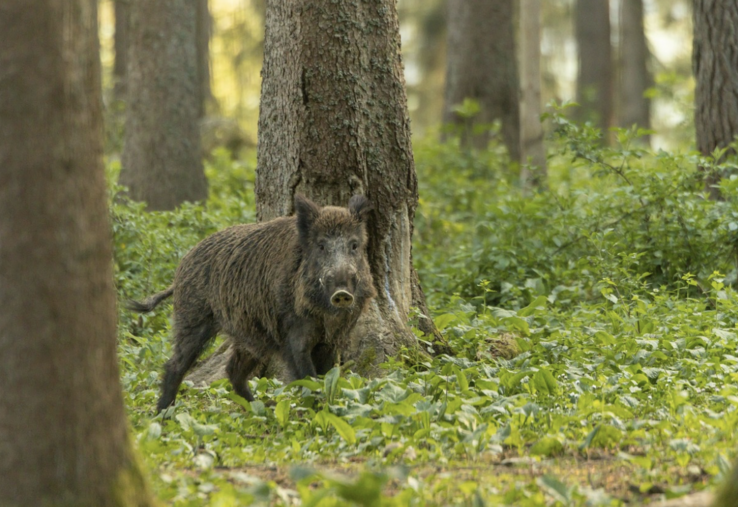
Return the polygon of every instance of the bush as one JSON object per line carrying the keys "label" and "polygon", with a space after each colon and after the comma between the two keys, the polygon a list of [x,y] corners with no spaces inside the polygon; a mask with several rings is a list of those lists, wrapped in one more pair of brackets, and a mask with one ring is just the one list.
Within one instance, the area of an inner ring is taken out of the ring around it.
{"label": "bush", "polygon": [[609,278],[632,289],[642,285],[676,287],[684,274],[693,274],[697,284],[689,289],[696,294],[715,269],[727,273],[726,280],[732,284],[737,279],[738,211],[736,201],[738,182],[731,178],[721,186],[727,200],[718,202],[708,200],[704,191],[703,172],[697,169],[698,164],[715,169],[714,164],[693,154],[650,153],[637,146],[636,139],[643,131],[617,130],[617,148],[601,148],[598,131],[588,126],[575,125],[557,111],[549,117],[555,128],[549,159],[549,189],[528,196],[520,187],[517,176],[500,163],[493,150],[478,154],[463,152],[455,143],[441,144],[427,141],[417,144],[416,153],[421,202],[416,221],[415,252],[421,280],[438,301],[456,292],[466,299],[486,297],[488,303],[520,308],[542,294],[563,305],[599,297],[599,281]]}

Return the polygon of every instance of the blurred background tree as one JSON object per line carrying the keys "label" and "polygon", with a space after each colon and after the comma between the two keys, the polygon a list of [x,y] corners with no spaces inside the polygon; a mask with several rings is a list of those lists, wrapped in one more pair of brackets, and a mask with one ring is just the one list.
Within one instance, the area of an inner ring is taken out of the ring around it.
{"label": "blurred background tree", "polygon": [[[644,88],[644,79],[631,86],[626,77],[636,78],[629,66],[643,70],[643,58],[632,59],[625,54],[643,54],[648,61],[645,94],[650,101],[650,126],[659,133],[653,135],[652,146],[670,148],[693,143],[694,133],[692,114],[694,86],[691,69],[691,42],[692,36],[691,3],[687,0],[610,0],[608,13],[612,51],[618,58],[610,58],[610,75],[620,76],[617,97],[611,114],[613,125],[645,124],[630,111],[637,106],[629,98]],[[260,74],[263,50],[265,0],[210,0],[209,11],[212,25],[209,40],[211,98],[206,100],[207,114],[203,122],[209,131],[205,133],[204,148],[206,152],[219,143],[237,149],[255,146],[261,78]],[[443,116],[447,60],[448,4],[446,0],[398,0],[404,70],[414,137],[436,134]],[[575,27],[575,0],[550,0],[541,4],[541,95],[543,105],[551,100],[574,101],[577,96],[578,57]],[[120,82],[124,62],[116,63],[115,28],[123,23],[115,20],[115,12],[125,12],[130,0],[102,0],[100,19],[105,98],[110,111],[116,82]],[[642,4],[643,38],[638,33],[638,4]],[[113,153],[120,150],[120,141],[108,143]],[[199,0],[199,20],[204,20],[203,0]],[[519,17],[515,15],[516,36],[520,41]],[[119,59],[125,61],[125,50],[119,50]],[[122,30],[117,37],[125,40],[126,34]],[[204,40],[201,22],[200,48]],[[643,104],[637,107],[642,115]],[[609,58],[595,55],[601,60]]]}

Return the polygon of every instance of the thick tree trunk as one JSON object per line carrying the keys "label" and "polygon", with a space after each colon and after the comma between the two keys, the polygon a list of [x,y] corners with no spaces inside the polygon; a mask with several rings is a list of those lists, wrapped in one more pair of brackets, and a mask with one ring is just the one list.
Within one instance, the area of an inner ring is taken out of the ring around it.
{"label": "thick tree trunk", "polygon": [[131,40],[127,83],[131,92],[128,96],[125,133],[120,183],[128,187],[132,199],[146,202],[150,210],[171,210],[183,202],[203,200],[207,197],[207,183],[203,170],[198,122],[199,102],[196,39],[197,4],[190,0],[131,0]]}
{"label": "thick tree trunk", "polygon": [[[697,148],[704,155],[710,155],[717,148],[725,148],[733,141],[738,132],[738,51],[738,4],[730,0],[695,0],[693,7],[694,27],[693,58],[693,70],[696,82],[695,99],[695,123]],[[720,179],[720,174],[710,174],[706,183],[712,198],[719,198],[720,193],[716,186]]]}
{"label": "thick tree trunk", "polygon": [[382,0],[372,3],[352,3],[323,0],[313,2],[270,0],[267,4],[265,49],[260,117],[256,193],[258,219],[267,220],[291,213],[294,193],[300,192],[322,204],[346,205],[352,194],[366,194],[375,207],[369,225],[369,253],[372,271],[379,294],[354,332],[353,349],[344,356],[355,361],[361,367],[375,365],[396,353],[400,346],[415,344],[406,324],[413,301],[413,277],[411,242],[414,215],[417,204],[417,185],[411,144],[400,52],[399,28],[394,0]]}
{"label": "thick tree trunk", "polygon": [[609,8],[609,0],[577,0],[575,7],[575,30],[578,54],[577,101],[580,105],[576,118],[581,121],[590,121],[602,131],[603,140],[607,143],[612,117],[614,88]]}
{"label": "thick tree trunk", "polygon": [[[645,95],[646,91],[653,85],[653,80],[648,68],[648,63],[650,56],[644,25],[643,0],[620,0],[620,55],[621,65],[619,110],[621,127],[629,128],[634,125],[646,129],[650,128],[650,100]],[[649,136],[644,136],[645,141],[649,142]]]}
{"label": "thick tree trunk", "polygon": [[0,266],[0,498],[0,505],[27,506],[143,506],[152,504],[128,438],[116,356],[116,319],[111,247],[102,161],[102,118],[96,2],[92,0],[4,0],[0,17]]}
{"label": "thick tree trunk", "polygon": [[[445,101],[443,122],[465,126],[462,142],[484,149],[489,141],[488,133],[477,135],[472,134],[473,124],[488,124],[500,119],[502,137],[512,160],[520,161],[520,143],[519,90],[514,28],[514,0],[448,0],[448,33]],[[454,112],[454,108],[468,98],[476,100],[480,107],[480,112],[471,119],[465,118]]]}
{"label": "thick tree trunk", "polygon": [[545,185],[546,177],[546,156],[542,126],[540,118],[541,114],[540,35],[540,16],[541,4],[540,0],[521,0],[520,9],[521,78],[521,100],[520,104],[521,124],[521,154],[522,162],[533,167],[533,171],[524,164],[521,169],[521,179],[524,187],[541,187]]}
{"label": "thick tree trunk", "polygon": [[[418,196],[400,54],[399,30],[394,0],[352,3],[327,0],[269,0],[267,4],[265,50],[261,100],[256,191],[258,219],[263,221],[292,213],[294,193],[302,193],[319,203],[346,206],[352,194],[365,194],[374,206],[368,228],[370,264],[378,294],[353,332],[350,349],[342,353],[343,361],[353,361],[353,370],[366,374],[376,373],[375,367],[404,346],[416,347],[416,340],[406,325],[411,307],[417,304],[425,317],[420,319],[428,333],[436,334],[412,265],[411,244],[414,217]],[[222,360],[228,354],[225,347],[190,377],[196,380],[210,381],[222,375]]]}
{"label": "thick tree trunk", "polygon": [[130,42],[130,0],[114,0],[115,31],[114,34],[114,46],[115,56],[113,69],[114,85],[114,96],[116,100],[126,101],[126,79],[128,63],[128,50]]}
{"label": "thick tree trunk", "polygon": [[212,20],[208,5],[208,0],[197,0],[197,14],[196,33],[197,55],[198,81],[198,89],[200,94],[199,103],[198,117],[203,119],[207,114],[208,106],[213,99],[210,81],[211,77],[210,68],[210,43],[212,31]]}

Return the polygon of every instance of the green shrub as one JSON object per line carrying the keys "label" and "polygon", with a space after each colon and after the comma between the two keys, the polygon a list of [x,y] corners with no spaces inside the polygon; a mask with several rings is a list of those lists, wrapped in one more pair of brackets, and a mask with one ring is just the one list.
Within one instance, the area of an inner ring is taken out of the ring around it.
{"label": "green shrub", "polygon": [[598,283],[605,278],[642,285],[676,287],[683,275],[693,273],[700,286],[715,269],[727,273],[727,282],[734,283],[737,277],[738,211],[736,204],[738,181],[729,178],[722,187],[726,200],[717,202],[706,199],[702,172],[697,169],[698,164],[714,167],[694,154],[648,153],[633,142],[641,132],[618,130],[616,148],[600,148],[596,129],[571,123],[558,111],[549,116],[555,128],[549,159],[549,189],[528,195],[520,187],[516,175],[499,162],[494,150],[477,154],[460,151],[456,145],[422,141],[415,146],[421,201],[416,220],[415,253],[422,281],[435,298],[443,299],[456,292],[468,299],[482,297],[482,283],[489,280],[492,293],[487,290],[487,303],[520,307],[542,294],[564,305],[599,297]]}

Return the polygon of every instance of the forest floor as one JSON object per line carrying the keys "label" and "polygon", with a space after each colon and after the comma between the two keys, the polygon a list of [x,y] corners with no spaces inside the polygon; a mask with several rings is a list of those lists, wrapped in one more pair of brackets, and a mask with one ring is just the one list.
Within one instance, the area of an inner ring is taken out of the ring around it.
{"label": "forest floor", "polygon": [[[174,406],[163,415],[153,415],[163,364],[171,354],[170,305],[141,316],[120,310],[119,347],[123,387],[132,431],[158,497],[172,505],[367,506],[609,506],[646,504],[713,490],[730,469],[738,446],[738,304],[735,235],[738,230],[738,184],[725,183],[726,201],[712,202],[702,196],[703,183],[684,168],[697,166],[690,156],[642,153],[632,150],[597,152],[598,148],[576,146],[575,163],[568,151],[576,131],[549,161],[550,190],[530,197],[511,184],[508,170],[495,151],[473,157],[451,146],[433,144],[416,150],[421,199],[416,219],[414,257],[437,326],[455,353],[428,358],[406,349],[383,365],[383,375],[372,379],[336,368],[320,379],[305,379],[288,385],[263,377],[250,382],[257,401],[250,403],[235,395],[226,379],[198,388],[185,381]],[[221,155],[208,168],[211,196],[206,206],[187,205],[173,212],[147,213],[140,204],[112,201],[117,285],[121,301],[150,294],[168,286],[181,257],[202,238],[229,225],[254,221],[254,161],[234,162]]]}

